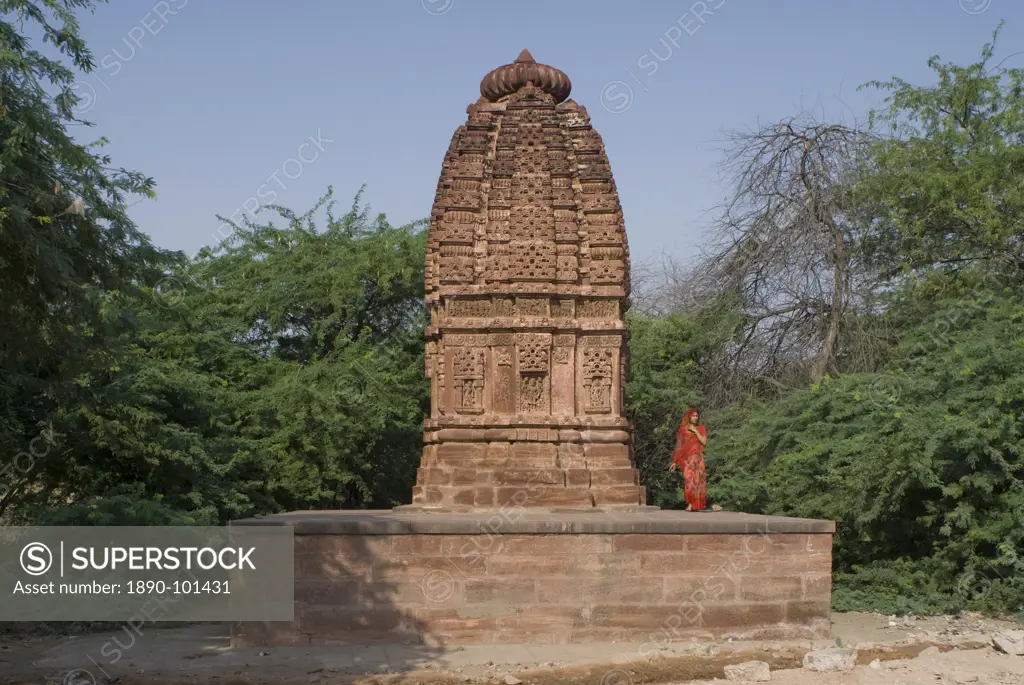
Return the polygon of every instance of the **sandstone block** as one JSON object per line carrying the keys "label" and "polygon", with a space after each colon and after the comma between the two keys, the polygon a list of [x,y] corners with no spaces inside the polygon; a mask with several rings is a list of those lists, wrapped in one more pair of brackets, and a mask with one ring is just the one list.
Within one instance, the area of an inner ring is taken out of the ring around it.
{"label": "sandstone block", "polygon": [[459,506],[475,506],[476,502],[476,488],[466,488],[457,492],[452,495],[452,504]]}
{"label": "sandstone block", "polygon": [[786,601],[786,618],[788,622],[796,624],[810,624],[816,619],[828,620],[831,614],[830,601],[829,597],[815,600]]}
{"label": "sandstone block", "polygon": [[492,475],[492,482],[498,485],[530,485],[534,484],[555,485],[565,485],[565,476],[563,470],[553,469],[503,469],[495,470]]}
{"label": "sandstone block", "polygon": [[703,604],[709,602],[725,602],[730,603],[735,600],[737,592],[737,579],[724,575],[695,575],[691,576],[670,576],[663,579],[665,601],[677,606],[692,604]]}
{"label": "sandstone block", "polygon": [[830,534],[815,534],[808,536],[808,545],[807,550],[810,552],[822,552],[831,553],[833,544],[833,536]]}
{"label": "sandstone block", "polygon": [[398,535],[392,536],[391,549],[391,553],[395,555],[405,555],[409,554],[420,555],[438,555],[442,554],[442,545],[443,537],[439,535]]}
{"label": "sandstone block", "polygon": [[602,505],[629,504],[639,505],[642,500],[642,488],[635,486],[592,486],[590,491],[593,495],[593,500],[596,506]]}
{"label": "sandstone block", "polygon": [[591,474],[587,469],[577,468],[571,468],[566,471],[566,485],[570,487],[590,487],[591,483]]}
{"label": "sandstone block", "polygon": [[466,485],[478,482],[477,474],[478,475],[477,469],[473,468],[455,468],[452,473],[451,478],[451,484],[456,485]]}
{"label": "sandstone block", "polygon": [[851,670],[856,666],[857,651],[849,648],[831,648],[809,652],[804,655],[803,667],[808,670],[818,672],[845,671]]}
{"label": "sandstone block", "polygon": [[726,665],[724,669],[725,679],[732,681],[755,682],[763,682],[771,680],[769,664],[762,661],[755,660],[736,664]]}
{"label": "sandstone block", "polygon": [[626,485],[635,486],[639,485],[639,475],[637,470],[632,468],[614,468],[612,469],[595,469],[591,470],[591,482],[593,486]]}
{"label": "sandstone block", "polygon": [[462,460],[471,461],[476,458],[484,456],[487,451],[487,445],[475,443],[468,443],[446,442],[435,445],[435,454],[438,460],[444,461],[449,460]]}
{"label": "sandstone block", "polygon": [[478,507],[488,507],[495,506],[497,499],[495,488],[490,486],[478,486],[473,489],[474,496],[473,501],[474,505]]}
{"label": "sandstone block", "polygon": [[615,551],[673,551],[682,552],[688,536],[678,535],[646,534],[622,534],[614,536]]}
{"label": "sandstone block", "polygon": [[831,574],[808,574],[804,576],[804,583],[803,598],[809,600],[816,600],[821,599],[828,600],[831,596]]}
{"label": "sandstone block", "polygon": [[757,575],[743,578],[740,588],[740,599],[748,601],[774,601],[797,600],[803,598],[803,580],[799,575],[781,576],[763,576]]}
{"label": "sandstone block", "polygon": [[487,578],[485,579],[471,579],[466,581],[465,590],[465,598],[467,605],[500,603],[507,606],[509,611],[513,611],[515,606],[536,603],[536,592],[534,580],[522,578]]}
{"label": "sandstone block", "polygon": [[523,442],[511,444],[510,451],[513,462],[523,458],[529,458],[538,457],[549,458],[553,460],[557,458],[557,447],[552,443],[546,443]]}
{"label": "sandstone block", "polygon": [[497,503],[516,503],[520,506],[527,507],[577,507],[588,508],[594,506],[594,501],[589,490],[578,488],[568,488],[557,486],[549,486],[533,484],[520,487],[500,487],[495,490]]}
{"label": "sandstone block", "polygon": [[421,468],[417,470],[417,483],[424,486],[435,485],[450,485],[452,481],[452,473],[439,468]]}
{"label": "sandstone block", "polygon": [[785,621],[785,605],[781,603],[751,603],[707,603],[701,606],[701,619],[703,627],[733,632],[746,632],[758,627],[772,626]]}
{"label": "sandstone block", "polygon": [[603,459],[620,459],[628,461],[630,457],[629,445],[625,444],[610,443],[608,444],[592,444],[584,444],[584,454],[588,461],[592,459],[596,460]]}
{"label": "sandstone block", "polygon": [[662,582],[658,579],[636,583],[623,582],[620,578],[541,578],[536,581],[537,599],[540,603],[554,603],[587,605],[602,602],[614,602],[626,604],[659,604],[663,598]]}
{"label": "sandstone block", "polygon": [[553,534],[551,535],[509,535],[503,536],[501,541],[503,554],[516,555],[520,554],[533,556],[542,555],[587,555],[612,552],[614,548],[611,535],[569,535]]}

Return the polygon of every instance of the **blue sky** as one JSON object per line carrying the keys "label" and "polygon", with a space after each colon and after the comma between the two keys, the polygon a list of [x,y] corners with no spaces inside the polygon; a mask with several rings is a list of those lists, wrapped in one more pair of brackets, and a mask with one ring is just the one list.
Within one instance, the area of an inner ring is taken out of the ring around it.
{"label": "blue sky", "polygon": [[304,212],[331,184],[344,208],[364,183],[366,201],[397,225],[428,216],[444,152],[488,70],[513,60],[522,49],[571,76],[573,99],[586,106],[607,147],[623,205],[634,264],[668,253],[687,262],[728,189],[718,171],[726,133],[810,109],[830,120],[854,121],[882,102],[880,94],[856,90],[863,81],[897,76],[918,84],[931,81],[926,59],[935,54],[960,63],[972,63],[1000,20],[1006,20],[997,55],[1009,66],[1023,66],[1024,10],[1021,0],[707,0],[703,2],[572,0],[384,0],[353,2],[346,0],[115,0],[80,20],[98,67],[78,85],[85,117],[97,124],[88,137],[108,136],[114,162],[156,178],[158,199],[139,202],[130,213],[159,246],[191,252],[216,241],[219,214],[239,217],[261,197]]}

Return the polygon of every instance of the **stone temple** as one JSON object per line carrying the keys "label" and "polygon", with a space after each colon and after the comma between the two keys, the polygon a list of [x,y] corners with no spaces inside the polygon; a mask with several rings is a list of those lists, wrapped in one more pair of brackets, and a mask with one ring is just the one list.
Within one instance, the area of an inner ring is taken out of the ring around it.
{"label": "stone temple", "polygon": [[665,511],[648,506],[633,462],[631,428],[623,413],[628,357],[624,314],[628,306],[629,261],[622,213],[605,150],[583,107],[569,100],[570,82],[564,72],[535,62],[525,50],[518,59],[487,74],[444,159],[432,213],[426,257],[426,299],[430,312],[425,351],[433,395],[412,504],[385,511],[305,511],[235,521],[232,526],[289,526],[294,532],[294,575],[280,581],[294,584],[294,619],[286,622],[245,622],[231,626],[234,645],[441,644],[636,642],[641,658],[668,642],[727,639],[821,638],[829,635],[833,522],[735,513]]}
{"label": "stone temple", "polygon": [[511,500],[522,506],[583,508],[646,504],[631,457],[631,426],[623,414],[624,386],[628,370],[627,334],[623,320],[629,296],[629,256],[622,211],[602,139],[592,127],[586,109],[569,99],[570,79],[559,70],[537,63],[525,49],[515,62],[495,69],[482,80],[480,101],[468,107],[468,121],[456,131],[444,159],[430,221],[426,261],[426,302],[431,315],[427,337],[427,373],[431,380],[431,414],[425,425],[425,447],[413,498],[414,505],[449,510],[498,506]]}

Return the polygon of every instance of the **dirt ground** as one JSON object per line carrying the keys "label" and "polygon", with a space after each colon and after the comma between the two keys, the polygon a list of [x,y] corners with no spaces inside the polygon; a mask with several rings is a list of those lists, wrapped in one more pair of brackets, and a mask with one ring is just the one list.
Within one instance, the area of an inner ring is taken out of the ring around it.
{"label": "dirt ground", "polygon": [[[832,639],[823,641],[744,643],[675,643],[641,650],[632,644],[538,645],[484,645],[448,648],[413,645],[358,647],[280,647],[231,649],[224,627],[210,624],[174,629],[143,628],[138,635],[119,631],[57,638],[0,636],[0,683],[7,685],[139,685],[148,684],[214,685],[301,684],[420,685],[447,683],[550,685],[641,685],[665,683],[724,683],[724,665],[757,659],[770,664],[773,682],[788,685],[897,685],[1024,684],[1024,656],[1007,656],[991,648],[991,634],[1015,625],[973,616],[916,618],[898,618],[872,614],[848,613],[833,615]],[[822,674],[801,669],[805,652],[837,644],[858,648],[858,665],[852,672]]]}

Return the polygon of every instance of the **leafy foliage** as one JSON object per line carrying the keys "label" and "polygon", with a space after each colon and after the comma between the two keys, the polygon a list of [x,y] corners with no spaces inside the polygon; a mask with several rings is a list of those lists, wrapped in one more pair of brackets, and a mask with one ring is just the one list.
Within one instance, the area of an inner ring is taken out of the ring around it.
{"label": "leafy foliage", "polygon": [[118,390],[95,382],[113,372],[136,323],[133,312],[125,306],[179,257],[154,248],[126,215],[126,198],[132,195],[152,196],[153,181],[133,172],[112,168],[110,159],[72,140],[68,127],[87,124],[74,117],[73,70],[39,52],[21,32],[27,26],[84,72],[92,68],[91,56],[79,36],[73,9],[93,7],[91,0],[37,2],[9,0],[0,3],[0,321],[0,454],[4,455],[0,516],[22,494],[43,488],[36,462],[57,463],[56,454],[66,455],[70,444],[40,437],[71,433],[75,417]]}
{"label": "leafy foliage", "polygon": [[247,402],[253,453],[283,468],[273,469],[265,487],[284,508],[363,506],[373,503],[389,507],[409,496],[419,456],[422,417],[428,397],[422,345],[424,237],[422,222],[396,229],[382,215],[371,220],[357,199],[350,212],[336,219],[328,203],[326,230],[317,233],[314,216],[330,197],[302,216],[275,206],[288,225],[278,228],[272,224],[240,226],[220,254],[204,256],[194,269],[194,276],[211,284],[193,306],[199,321],[213,323],[221,338],[227,337],[267,366],[270,380]]}
{"label": "leafy foliage", "polygon": [[865,239],[866,253],[891,274],[907,274],[934,267],[955,268],[978,261],[1019,260],[1024,252],[1021,218],[1024,211],[1024,188],[1019,181],[1024,160],[1024,111],[1024,69],[1009,69],[990,64],[994,58],[998,28],[991,43],[984,46],[980,62],[963,67],[932,57],[928,64],[936,72],[937,84],[918,88],[898,78],[866,85],[888,91],[889,110],[874,115],[874,120],[889,127],[890,135],[876,145],[872,174],[865,177],[858,191],[862,204],[877,203],[880,215]]}
{"label": "leafy foliage", "polygon": [[[942,300],[930,320],[908,332],[897,348],[894,360],[883,373],[847,375],[791,394],[780,401],[754,408],[737,429],[724,424],[708,448],[715,493],[740,510],[837,520],[839,532],[835,556],[836,570],[848,576],[860,568],[917,568],[928,567],[928,578],[946,593],[961,589],[960,607],[1024,606],[1021,555],[1024,551],[1024,392],[1024,312],[1019,305],[1023,290],[995,294],[988,306],[979,307],[973,297]],[[948,333],[943,343],[921,353],[936,326],[956,315],[964,325]]]}

